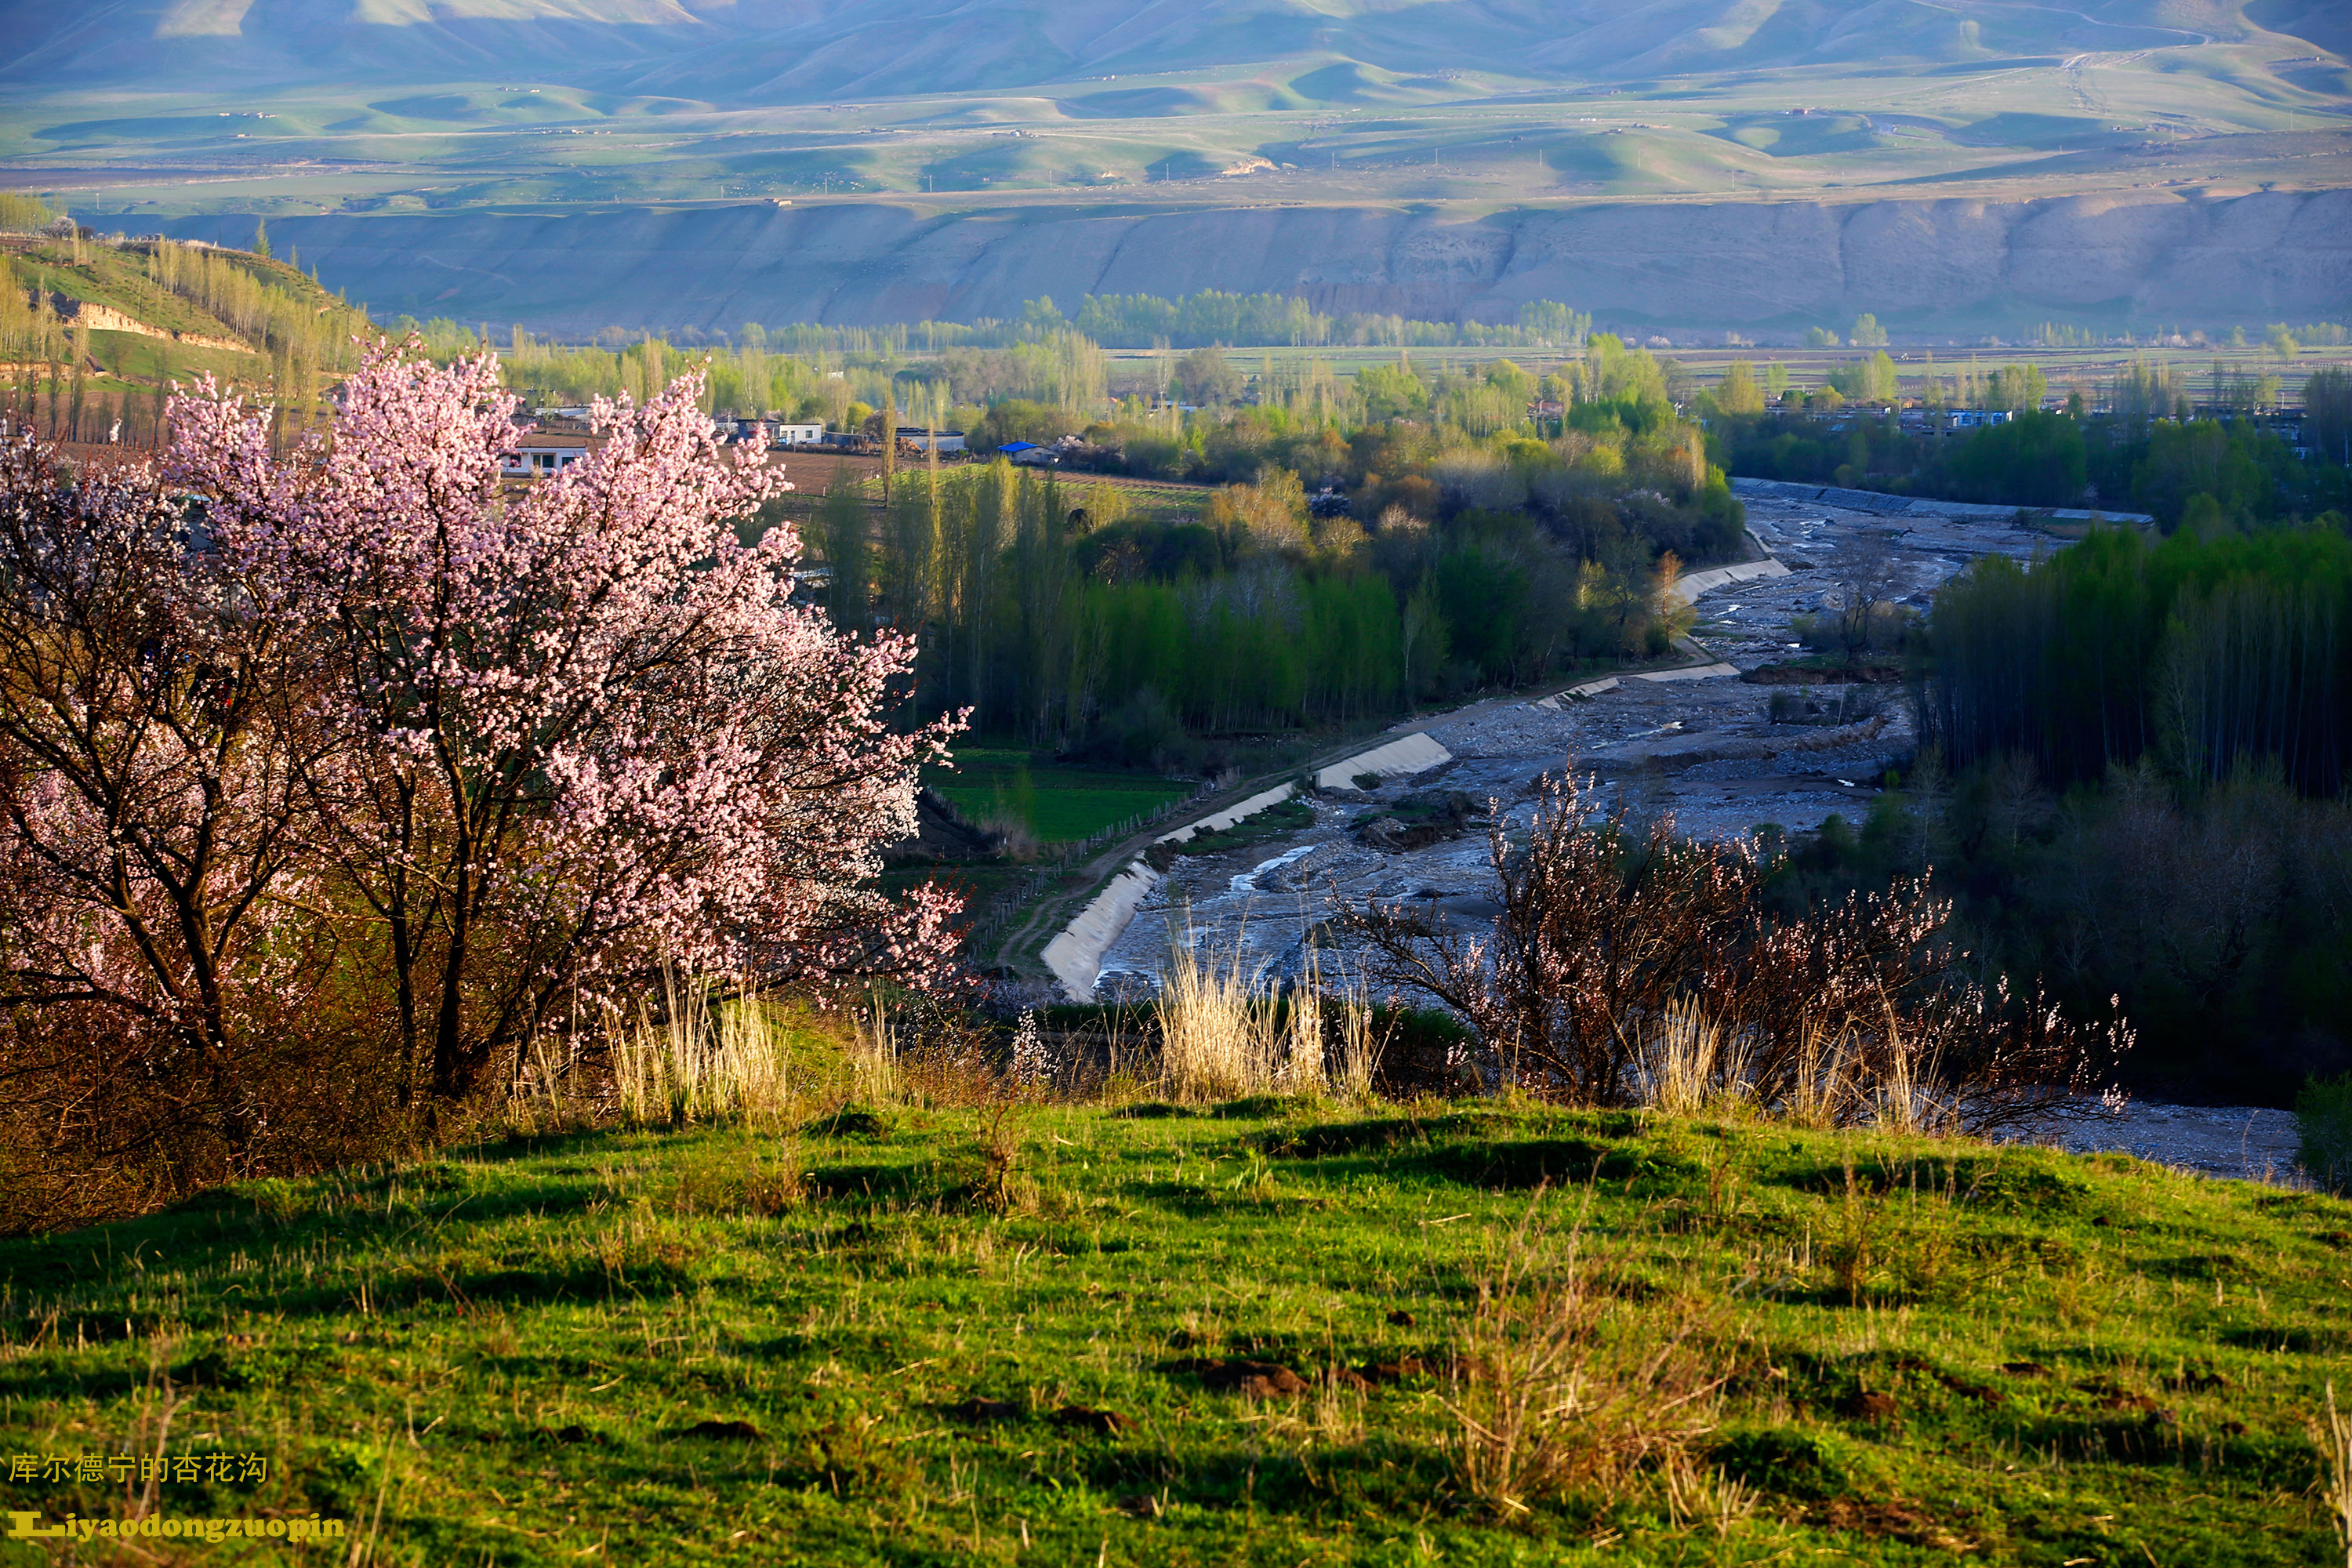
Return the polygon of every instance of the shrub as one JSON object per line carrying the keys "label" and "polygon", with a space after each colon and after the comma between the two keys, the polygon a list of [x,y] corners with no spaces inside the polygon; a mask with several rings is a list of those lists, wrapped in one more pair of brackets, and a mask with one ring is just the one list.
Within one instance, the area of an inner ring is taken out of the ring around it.
{"label": "shrub", "polygon": [[[799,984],[887,973],[922,984],[952,963],[951,898],[929,889],[895,906],[866,889],[875,850],[912,827],[914,775],[955,726],[899,733],[885,715],[912,662],[912,643],[887,636],[849,643],[793,595],[798,542],[788,525],[745,547],[732,526],[774,489],[765,469],[723,460],[690,377],[608,419],[609,441],[582,464],[509,497],[499,475],[517,430],[491,355],[435,366],[415,342],[373,348],[341,389],[334,434],[274,456],[269,418],[207,383],[173,404],[169,463],[68,479],[29,437],[0,445],[0,1002],[18,1025],[0,1040],[0,1132],[121,1177],[130,1163],[184,1183],[354,1155],[407,1119],[415,1095],[449,1107],[573,1063],[601,1006],[648,988],[670,966]],[[639,1114],[693,1115],[710,1077],[703,1037],[669,1009],[660,1074],[640,1052]],[[58,1040],[93,1042],[62,1059]]]}
{"label": "shrub", "polygon": [[1380,983],[1424,994],[1459,1016],[1476,1034],[1486,1070],[1528,1089],[1576,1104],[1623,1104],[1655,1098],[1659,1060],[1651,1046],[1674,1020],[1712,1030],[1703,1083],[1683,1071],[1675,1095],[1703,1099],[1724,1088],[1785,1110],[1819,1105],[1823,1065],[1842,1082],[1840,1117],[1956,1125],[1979,1131],[2074,1107],[2131,1040],[2125,1027],[2078,1028],[2042,999],[1975,985],[1943,932],[1952,910],[1916,878],[1799,918],[1775,918],[1764,895],[1778,863],[1752,841],[1691,843],[1677,839],[1671,817],[1634,831],[1623,805],[1605,814],[1584,784],[1556,774],[1539,789],[1532,831],[1523,847],[1507,837],[1501,813],[1488,832],[1499,912],[1488,932],[1475,936],[1395,902],[1347,906],[1336,923],[1369,949],[1370,974]]}

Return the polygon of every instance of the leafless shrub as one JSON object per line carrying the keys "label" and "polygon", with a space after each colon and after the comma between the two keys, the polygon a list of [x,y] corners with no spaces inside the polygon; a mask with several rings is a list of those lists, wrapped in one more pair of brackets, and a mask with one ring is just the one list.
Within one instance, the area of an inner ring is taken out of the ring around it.
{"label": "leafless shrub", "polygon": [[1445,1403],[1456,1426],[1448,1451],[1459,1486],[1498,1516],[1524,1515],[1534,1501],[1579,1490],[1612,1500],[1626,1495],[1644,1470],[1687,1462],[1689,1447],[1713,1426],[1716,1397],[1729,1373],[1713,1363],[1698,1335],[1704,1315],[1643,1308],[1601,1280],[1585,1254],[1580,1227],[1559,1234],[1546,1222],[1541,1193],[1477,1282],[1477,1300],[1457,1348],[1457,1390]]}
{"label": "leafless shrub", "polygon": [[856,1015],[849,1096],[867,1103],[972,1108],[1041,1092],[1045,1086],[1023,1081],[1001,1047],[998,1035],[986,1019],[921,992],[890,994],[877,989]]}
{"label": "leafless shrub", "polygon": [[1040,858],[1042,846],[1034,832],[1024,820],[1009,815],[986,815],[979,819],[977,826],[986,834],[993,852],[1009,861],[1020,864],[1033,863]]}
{"label": "leafless shrub", "polygon": [[998,1101],[982,1119],[980,1142],[981,1168],[966,1191],[970,1203],[985,1212],[1000,1215],[1033,1205],[1035,1197],[1034,1185],[1020,1170],[1024,1142],[1017,1101],[1008,1098]]}
{"label": "leafless shrub", "polygon": [[[1529,841],[1515,847],[1498,811],[1489,841],[1500,912],[1488,932],[1471,934],[1390,902],[1345,908],[1339,926],[1369,947],[1373,978],[1431,996],[1470,1024],[1500,1079],[1572,1103],[1631,1103],[1645,1098],[1657,1040],[1685,1018],[1715,1031],[1710,1063],[1739,1063],[1748,1093],[1766,1107],[1984,1131],[2077,1105],[2131,1040],[2122,1025],[2090,1029],[2065,1019],[2046,1000],[1975,985],[1960,969],[1966,955],[1943,938],[1951,905],[1932,896],[1923,876],[1802,917],[1774,917],[1763,894],[1773,864],[1752,840],[1696,844],[1677,839],[1670,816],[1637,829],[1624,809],[1602,813],[1585,783],[1555,775],[1539,789]],[[1832,1072],[1860,1095],[1825,1093],[1824,1072]]]}

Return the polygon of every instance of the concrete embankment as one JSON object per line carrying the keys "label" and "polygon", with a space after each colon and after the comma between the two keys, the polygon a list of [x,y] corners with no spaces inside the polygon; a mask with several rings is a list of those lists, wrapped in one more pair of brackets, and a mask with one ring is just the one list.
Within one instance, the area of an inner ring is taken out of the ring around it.
{"label": "concrete embankment", "polygon": [[[1120,870],[1042,951],[1045,965],[1075,1002],[1092,1002],[1105,952],[1123,934],[1143,899],[1160,880],[1160,874],[1139,856]],[[1345,788],[1362,774],[1375,773],[1385,779],[1427,771],[1453,760],[1451,752],[1425,734],[1416,732],[1324,766],[1314,775],[1318,788]],[[1254,795],[1154,838],[1153,844],[1171,844],[1227,828],[1297,795],[1297,785],[1287,783]]]}

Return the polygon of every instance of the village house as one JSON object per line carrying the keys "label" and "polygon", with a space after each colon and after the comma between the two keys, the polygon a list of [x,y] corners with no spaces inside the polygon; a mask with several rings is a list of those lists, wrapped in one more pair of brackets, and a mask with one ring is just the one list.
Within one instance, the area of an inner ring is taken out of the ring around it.
{"label": "village house", "polygon": [[935,438],[938,451],[943,454],[966,451],[966,433],[961,430],[900,426],[897,428],[897,438],[902,444],[925,451],[930,450]]}
{"label": "village house", "polygon": [[520,437],[514,449],[501,458],[501,474],[509,478],[548,478],[586,457],[591,445],[588,437],[556,433],[534,432]]}

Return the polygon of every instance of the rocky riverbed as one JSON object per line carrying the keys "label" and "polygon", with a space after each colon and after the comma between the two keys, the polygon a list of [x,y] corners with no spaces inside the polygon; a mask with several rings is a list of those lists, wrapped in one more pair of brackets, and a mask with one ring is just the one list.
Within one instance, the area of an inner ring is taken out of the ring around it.
{"label": "rocky riverbed", "polygon": [[[1604,797],[1644,820],[1666,813],[1685,835],[1713,839],[1769,828],[1809,832],[1832,815],[1865,816],[1887,770],[1913,750],[1914,719],[1899,686],[1862,684],[1756,684],[1741,674],[1802,657],[1799,619],[1838,612],[1858,552],[1870,557],[1884,602],[1918,607],[1972,557],[1994,552],[2026,558],[2053,541],[2004,517],[1885,514],[1759,489],[1744,495],[1754,537],[1787,574],[1722,584],[1699,595],[1692,669],[1585,684],[1601,689],[1528,701],[1489,702],[1410,725],[1444,744],[1454,762],[1369,791],[1326,791],[1314,800],[1314,820],[1281,838],[1178,861],[1104,957],[1103,989],[1113,992],[1151,984],[1174,940],[1245,946],[1255,961],[1278,970],[1297,967],[1301,933],[1330,913],[1334,900],[1415,898],[1469,920],[1491,910],[1486,834],[1475,823],[1489,804],[1523,821],[1537,778],[1571,764],[1599,781]],[[1470,798],[1481,811],[1439,835],[1365,833],[1370,822],[1453,791]]]}
{"label": "rocky riverbed", "polygon": [[[1598,781],[1603,800],[1643,820],[1664,814],[1695,838],[1814,830],[1833,814],[1856,822],[1915,745],[1915,717],[1899,685],[1758,683],[1748,673],[1802,658],[1800,617],[1837,613],[1859,552],[1873,557],[1885,601],[1923,610],[1936,589],[1974,558],[1992,552],[2027,560],[2060,541],[2011,517],[1897,510],[1904,503],[1832,504],[1820,497],[1744,488],[1751,533],[1788,574],[1725,584],[1696,596],[1697,650],[1728,671],[1684,679],[1621,679],[1589,695],[1486,703],[1410,725],[1444,744],[1454,761],[1370,790],[1324,790],[1311,800],[1312,820],[1286,834],[1216,853],[1178,858],[1105,955],[1100,989],[1105,995],[1149,994],[1174,944],[1244,952],[1245,963],[1287,981],[1313,956],[1328,978],[1345,960],[1306,941],[1339,901],[1410,899],[1470,924],[1495,913],[1485,823],[1491,810],[1524,823],[1538,778],[1571,763]],[[2029,1139],[2079,1152],[2115,1151],[2217,1176],[2295,1182],[2293,1118],[2278,1109],[2132,1102],[2120,1115],[2053,1122]]]}

